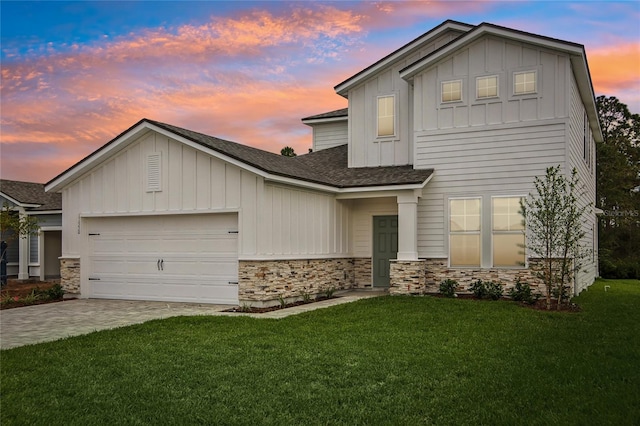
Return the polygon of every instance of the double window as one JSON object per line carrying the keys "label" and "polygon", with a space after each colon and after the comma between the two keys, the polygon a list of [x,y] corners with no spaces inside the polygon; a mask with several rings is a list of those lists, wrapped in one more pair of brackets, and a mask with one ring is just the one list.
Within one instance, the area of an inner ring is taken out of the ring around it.
{"label": "double window", "polygon": [[524,245],[525,241],[523,219],[520,213],[520,197],[492,197],[490,205],[491,209],[491,223],[490,230],[485,231],[482,226],[483,220],[482,205],[484,200],[480,197],[449,200],[449,258],[451,267],[483,267],[483,247],[491,252],[490,267],[520,267],[525,265]]}

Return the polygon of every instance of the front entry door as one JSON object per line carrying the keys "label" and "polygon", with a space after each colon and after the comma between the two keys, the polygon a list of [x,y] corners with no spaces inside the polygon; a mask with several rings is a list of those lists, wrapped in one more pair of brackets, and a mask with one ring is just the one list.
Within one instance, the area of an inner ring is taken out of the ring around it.
{"label": "front entry door", "polygon": [[374,287],[389,287],[390,283],[390,264],[389,259],[397,259],[398,243],[398,216],[373,216],[373,223],[373,284]]}

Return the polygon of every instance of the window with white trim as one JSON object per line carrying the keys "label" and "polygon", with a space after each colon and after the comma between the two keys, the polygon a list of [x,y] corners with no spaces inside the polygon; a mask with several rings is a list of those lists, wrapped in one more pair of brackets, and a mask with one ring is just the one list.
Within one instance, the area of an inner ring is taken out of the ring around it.
{"label": "window with white trim", "polygon": [[514,94],[517,95],[535,93],[537,92],[537,71],[526,71],[524,72],[518,72],[514,73]]}
{"label": "window with white trim", "polygon": [[492,263],[494,267],[520,267],[525,265],[525,260],[524,247],[525,241],[523,216],[520,212],[520,197],[492,197]]}
{"label": "window with white trim", "polygon": [[449,241],[450,257],[450,265],[453,267],[479,267],[481,259],[481,198],[468,198],[464,199],[449,199],[449,213],[450,223],[449,227],[450,235]]}
{"label": "window with white trim", "polygon": [[479,77],[476,78],[476,99],[482,99],[496,97],[498,96],[498,75],[489,76]]}
{"label": "window with white trim", "polygon": [[389,96],[381,96],[377,98],[377,136],[380,137],[391,136],[395,135],[395,98],[394,94]]}
{"label": "window with white trim", "polygon": [[462,101],[462,80],[453,80],[451,81],[446,81],[441,83],[441,103],[452,102]]}

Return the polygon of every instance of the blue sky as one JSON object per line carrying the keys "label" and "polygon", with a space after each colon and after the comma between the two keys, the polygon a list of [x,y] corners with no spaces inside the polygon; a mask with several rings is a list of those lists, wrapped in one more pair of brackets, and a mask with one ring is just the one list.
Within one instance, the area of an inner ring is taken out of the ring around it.
{"label": "blue sky", "polygon": [[2,60],[0,174],[2,178],[46,182],[142,118],[147,117],[276,152],[285,145],[293,146],[297,152],[306,152],[311,143],[311,129],[301,123],[299,118],[346,106],[346,101],[333,91],[333,86],[449,18],[472,24],[488,22],[586,45],[596,95],[617,96],[635,112],[640,112],[640,2],[539,1],[495,2],[283,2],[143,1],[59,2],[4,1],[0,2]]}

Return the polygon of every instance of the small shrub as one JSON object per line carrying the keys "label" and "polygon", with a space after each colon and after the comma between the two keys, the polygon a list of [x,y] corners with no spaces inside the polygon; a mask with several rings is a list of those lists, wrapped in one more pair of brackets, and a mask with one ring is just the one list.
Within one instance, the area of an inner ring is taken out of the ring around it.
{"label": "small shrub", "polygon": [[65,291],[64,290],[60,284],[55,284],[54,286],[47,290],[46,289],[46,294],[49,299],[54,300],[62,299],[64,295]]}
{"label": "small shrub", "polygon": [[455,280],[449,279],[445,279],[447,280],[442,281],[439,287],[439,293],[447,297],[451,298],[456,296],[455,292],[458,286],[458,282]]}
{"label": "small shrub", "polygon": [[467,289],[472,292],[475,298],[481,299],[487,296],[487,288],[484,282],[480,279],[477,280]]}
{"label": "small shrub", "polygon": [[327,299],[331,299],[333,296],[336,288],[332,287],[326,290],[325,291],[325,295]]}
{"label": "small shrub", "polygon": [[306,291],[302,291],[301,294],[302,298],[304,303],[308,303],[311,301],[311,297],[310,293]]}
{"label": "small shrub", "polygon": [[251,312],[252,308],[252,305],[248,303],[243,303],[240,308],[239,310],[242,312]]}
{"label": "small shrub", "polygon": [[509,296],[515,301],[523,302],[527,304],[534,304],[540,297],[539,293],[534,295],[530,286],[526,283],[521,282],[519,278],[517,278],[514,287],[509,292]]}
{"label": "small shrub", "polygon": [[287,303],[285,299],[281,294],[278,298],[279,303],[281,308],[285,308],[287,304]]}
{"label": "small shrub", "polygon": [[486,289],[487,295],[490,299],[495,300],[496,300],[500,299],[503,295],[503,288],[501,284],[492,281],[487,283],[486,284]]}

